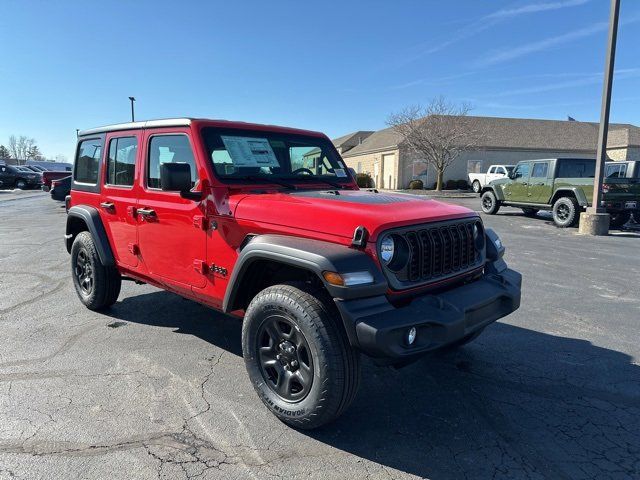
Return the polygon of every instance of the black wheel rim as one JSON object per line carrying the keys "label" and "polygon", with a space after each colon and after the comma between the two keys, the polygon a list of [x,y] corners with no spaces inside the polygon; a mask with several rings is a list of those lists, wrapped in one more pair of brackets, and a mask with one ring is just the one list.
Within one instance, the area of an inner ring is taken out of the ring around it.
{"label": "black wheel rim", "polygon": [[313,382],[313,361],[310,349],[305,337],[297,326],[288,318],[281,314],[272,314],[265,319],[259,329],[257,339],[257,358],[259,362],[262,375],[266,383],[279,397],[288,402],[299,402],[307,396]]}
{"label": "black wheel rim", "polygon": [[88,295],[92,292],[93,286],[93,271],[89,257],[87,253],[84,249],[79,249],[77,256],[74,271],[77,282],[80,288],[84,294]]}
{"label": "black wheel rim", "polygon": [[491,198],[489,196],[485,196],[482,200],[482,204],[484,209],[486,210],[490,210],[492,207],[493,202]]}
{"label": "black wheel rim", "polygon": [[556,214],[559,219],[564,222],[565,221],[569,218],[570,214],[570,210],[568,206],[563,204],[559,204],[556,210]]}

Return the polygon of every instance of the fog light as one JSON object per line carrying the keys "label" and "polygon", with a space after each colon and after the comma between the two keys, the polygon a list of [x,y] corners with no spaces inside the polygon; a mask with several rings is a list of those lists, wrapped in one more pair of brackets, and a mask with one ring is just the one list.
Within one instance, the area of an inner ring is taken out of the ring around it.
{"label": "fog light", "polygon": [[415,341],[417,333],[417,331],[415,327],[411,327],[408,331],[406,338],[406,341],[408,345],[412,345]]}

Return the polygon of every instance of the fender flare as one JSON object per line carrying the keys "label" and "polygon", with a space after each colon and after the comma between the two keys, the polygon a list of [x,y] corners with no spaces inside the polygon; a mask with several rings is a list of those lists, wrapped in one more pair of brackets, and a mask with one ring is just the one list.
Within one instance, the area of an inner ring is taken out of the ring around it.
{"label": "fender flare", "polygon": [[[265,234],[253,237],[241,251],[233,269],[225,294],[222,308],[225,313],[231,311],[246,274],[250,271],[251,265],[258,260],[268,260],[307,270],[318,276],[332,297],[346,299],[357,298],[384,294],[387,289],[387,282],[380,269],[367,253],[343,245],[317,240],[273,234]],[[331,271],[341,273],[346,273],[366,270],[370,272],[374,279],[373,283],[346,287],[328,284],[322,275],[324,271]]]}
{"label": "fender flare", "polygon": [[482,188],[481,193],[481,195],[485,193],[487,191],[492,191],[498,201],[504,201],[505,199],[504,195],[503,190],[491,185],[486,185]]}
{"label": "fender flare", "polygon": [[553,205],[558,198],[564,196],[563,193],[571,193],[576,199],[578,203],[581,207],[585,207],[589,206],[589,202],[585,195],[583,189],[576,187],[564,187],[558,189],[554,192],[552,197],[551,204]]}
{"label": "fender flare", "polygon": [[77,232],[74,232],[73,225],[74,219],[81,219],[86,225],[93,238],[97,252],[102,264],[106,266],[115,266],[115,261],[114,257],[107,234],[97,209],[93,207],[85,205],[76,205],[69,209],[67,218],[65,240],[67,250],[70,254],[73,242]]}

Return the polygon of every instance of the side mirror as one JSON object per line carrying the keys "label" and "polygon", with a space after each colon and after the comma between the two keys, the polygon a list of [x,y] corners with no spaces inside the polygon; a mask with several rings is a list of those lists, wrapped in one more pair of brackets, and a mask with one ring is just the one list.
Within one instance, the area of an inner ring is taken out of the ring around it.
{"label": "side mirror", "polygon": [[200,200],[202,196],[200,192],[191,192],[192,187],[190,165],[187,163],[163,163],[160,168],[160,179],[161,189],[164,191],[176,191],[180,192],[181,197],[193,200]]}

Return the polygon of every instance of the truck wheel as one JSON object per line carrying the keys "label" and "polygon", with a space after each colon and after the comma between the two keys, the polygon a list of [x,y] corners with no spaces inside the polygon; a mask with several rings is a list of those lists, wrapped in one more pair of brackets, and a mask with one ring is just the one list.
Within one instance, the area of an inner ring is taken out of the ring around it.
{"label": "truck wheel", "polygon": [[480,193],[481,187],[480,183],[478,180],[474,180],[472,184],[472,189],[474,193]]}
{"label": "truck wheel", "polygon": [[532,208],[522,208],[524,215],[530,217],[535,217],[539,211],[538,209]]}
{"label": "truck wheel", "polygon": [[110,306],[116,302],[121,288],[121,277],[116,268],[111,266],[107,267],[102,264],[97,253],[94,242],[89,232],[84,231],[79,233],[74,240],[71,251],[71,261],[72,275],[75,289],[82,303],[91,310],[98,310]]}
{"label": "truck wheel", "polygon": [[497,213],[500,207],[500,204],[495,195],[493,191],[489,190],[482,194],[481,199],[481,208],[484,213],[492,215]]}
{"label": "truck wheel", "polygon": [[299,429],[313,429],[325,424],[340,416],[353,400],[357,391],[360,375],[360,355],[352,348],[338,323],[337,313],[329,299],[321,300],[323,292],[310,292],[304,284],[282,284],[266,288],[255,296],[246,311],[242,332],[242,345],[246,368],[254,388],[263,402],[271,412],[283,422]]}
{"label": "truck wheel", "polygon": [[619,228],[628,222],[631,216],[631,212],[618,212],[610,214],[610,226],[615,228]]}
{"label": "truck wheel", "polygon": [[16,181],[15,186],[18,189],[22,190],[26,189],[27,185],[27,184],[24,180],[20,179]]}
{"label": "truck wheel", "polygon": [[577,222],[578,218],[579,207],[575,198],[569,197],[561,197],[553,204],[553,218],[554,222],[558,227],[565,228],[573,226]]}

